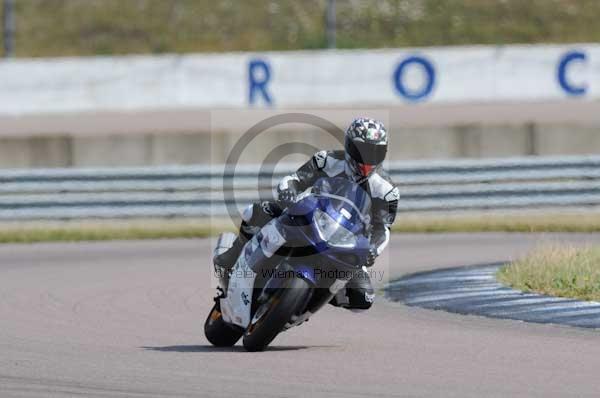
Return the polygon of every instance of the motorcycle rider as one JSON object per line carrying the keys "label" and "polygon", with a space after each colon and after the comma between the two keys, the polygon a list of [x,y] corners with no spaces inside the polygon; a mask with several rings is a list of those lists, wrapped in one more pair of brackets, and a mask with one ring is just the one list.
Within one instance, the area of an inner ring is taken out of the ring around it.
{"label": "motorcycle rider", "polygon": [[[226,269],[233,267],[244,245],[268,222],[282,213],[282,207],[294,202],[297,194],[309,188],[321,177],[346,177],[357,183],[371,196],[372,202],[371,216],[372,222],[371,245],[367,267],[371,267],[388,244],[390,235],[390,229],[395,220],[399,196],[399,191],[383,168],[382,163],[386,157],[388,142],[388,134],[382,122],[367,118],[358,118],[353,121],[345,132],[345,150],[319,151],[294,173],[283,178],[277,188],[279,201],[255,203],[247,207],[243,213],[239,234],[232,247],[227,251],[214,258],[215,264]],[[363,270],[351,280],[334,298],[330,304],[350,309],[369,309],[374,301],[374,292],[368,273]]]}

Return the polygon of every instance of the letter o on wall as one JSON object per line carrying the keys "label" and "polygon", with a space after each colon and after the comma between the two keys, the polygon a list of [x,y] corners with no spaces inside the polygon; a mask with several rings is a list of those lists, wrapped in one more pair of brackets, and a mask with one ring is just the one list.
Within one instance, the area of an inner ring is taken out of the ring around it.
{"label": "letter o on wall", "polygon": [[[405,59],[396,67],[393,77],[393,80],[396,91],[404,98],[412,102],[422,101],[431,94],[435,86],[436,80],[436,73],[433,64],[425,58],[420,56],[412,56]],[[403,79],[406,72],[409,67],[418,67],[422,69],[425,75],[425,85],[417,90],[411,90],[407,88]]]}
{"label": "letter o on wall", "polygon": [[587,58],[586,54],[580,51],[572,51],[563,55],[560,59],[557,70],[557,75],[558,83],[565,93],[571,96],[581,96],[586,94],[587,90],[587,85],[583,84],[578,86],[568,81],[567,77],[568,67],[574,62],[586,62]]}

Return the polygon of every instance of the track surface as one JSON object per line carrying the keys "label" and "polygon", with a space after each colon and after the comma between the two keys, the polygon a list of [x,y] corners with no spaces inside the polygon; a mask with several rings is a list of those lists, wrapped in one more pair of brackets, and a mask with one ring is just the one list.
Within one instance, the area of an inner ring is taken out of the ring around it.
{"label": "track surface", "polygon": [[[456,315],[410,307],[381,300],[368,312],[360,314],[330,307],[315,316],[309,323],[280,335],[268,352],[251,354],[240,349],[216,350],[207,345],[201,328],[211,302],[208,261],[211,242],[207,240],[163,241],[80,244],[56,244],[0,247],[0,397],[45,397],[82,395],[95,397],[302,396],[443,396],[447,397],[516,396],[597,396],[600,389],[600,332],[580,329]],[[376,267],[386,278],[429,269],[510,260],[540,242],[559,239],[580,242],[600,242],[600,235],[531,235],[501,234],[455,235],[395,235],[387,256]]]}

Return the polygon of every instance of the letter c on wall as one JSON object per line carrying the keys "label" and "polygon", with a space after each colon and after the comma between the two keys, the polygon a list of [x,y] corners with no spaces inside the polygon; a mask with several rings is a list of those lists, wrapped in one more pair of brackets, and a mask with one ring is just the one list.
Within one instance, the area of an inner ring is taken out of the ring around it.
{"label": "letter c on wall", "polygon": [[[421,101],[430,95],[434,88],[436,81],[436,73],[433,64],[426,58],[419,56],[412,56],[405,59],[396,67],[393,77],[393,80],[396,91],[404,98],[414,102]],[[405,85],[403,78],[407,68],[413,65],[422,68],[425,74],[425,83],[422,88],[415,90],[409,90]]]}
{"label": "letter c on wall", "polygon": [[571,96],[581,96],[586,94],[588,85],[584,84],[578,86],[567,80],[568,67],[574,62],[587,62],[587,57],[585,53],[578,51],[571,51],[562,56],[559,62],[557,72],[557,76],[559,84],[566,93]]}

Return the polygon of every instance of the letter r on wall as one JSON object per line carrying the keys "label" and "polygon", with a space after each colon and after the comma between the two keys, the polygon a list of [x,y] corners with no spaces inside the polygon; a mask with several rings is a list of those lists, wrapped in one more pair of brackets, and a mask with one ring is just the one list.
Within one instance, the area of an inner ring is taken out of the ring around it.
{"label": "letter r on wall", "polygon": [[273,101],[267,90],[267,84],[269,83],[271,76],[270,66],[266,61],[259,59],[254,59],[249,62],[248,67],[249,96],[248,98],[250,106],[255,103],[257,99],[257,95],[261,95],[266,104],[272,105]]}

